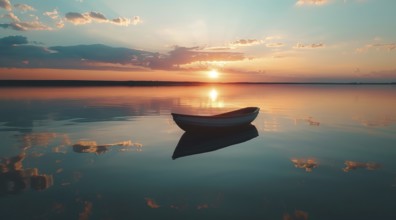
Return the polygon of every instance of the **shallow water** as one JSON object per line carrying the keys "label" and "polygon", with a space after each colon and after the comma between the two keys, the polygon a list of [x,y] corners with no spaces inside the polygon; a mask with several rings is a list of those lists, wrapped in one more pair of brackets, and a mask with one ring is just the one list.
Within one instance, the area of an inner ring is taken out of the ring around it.
{"label": "shallow water", "polygon": [[[137,87],[42,88],[0,88],[0,215],[0,219],[281,219],[396,219],[396,86],[294,85],[207,85],[209,86]],[[215,137],[200,137],[181,147],[182,156],[172,159],[177,145],[181,145],[183,133],[173,122],[170,113],[215,114],[247,106],[258,106],[261,110],[252,130]],[[204,152],[201,148],[214,143],[224,145],[220,149]],[[200,146],[194,146],[195,141],[200,139]]]}

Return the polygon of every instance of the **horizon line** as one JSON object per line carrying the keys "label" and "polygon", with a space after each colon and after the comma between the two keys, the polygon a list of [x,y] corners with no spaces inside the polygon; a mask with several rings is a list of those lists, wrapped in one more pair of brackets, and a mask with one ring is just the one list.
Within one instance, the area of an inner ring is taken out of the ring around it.
{"label": "horizon line", "polygon": [[242,82],[215,82],[193,81],[173,81],[139,80],[127,80],[123,81],[109,80],[23,80],[14,79],[10,80],[0,80],[0,87],[45,87],[58,86],[62,87],[85,86],[192,86],[213,84],[226,85],[238,84],[241,85],[243,84],[248,85],[396,85],[396,82],[286,82]]}

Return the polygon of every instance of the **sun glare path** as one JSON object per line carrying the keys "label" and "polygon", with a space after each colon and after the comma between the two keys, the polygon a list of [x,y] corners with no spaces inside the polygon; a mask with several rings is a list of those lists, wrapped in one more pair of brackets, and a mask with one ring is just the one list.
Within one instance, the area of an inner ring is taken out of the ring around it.
{"label": "sun glare path", "polygon": [[210,78],[214,79],[219,77],[219,74],[217,70],[211,70],[208,74]]}
{"label": "sun glare path", "polygon": [[213,89],[209,92],[209,96],[211,100],[212,102],[213,100],[213,102],[217,100],[218,94],[218,92],[214,89]]}

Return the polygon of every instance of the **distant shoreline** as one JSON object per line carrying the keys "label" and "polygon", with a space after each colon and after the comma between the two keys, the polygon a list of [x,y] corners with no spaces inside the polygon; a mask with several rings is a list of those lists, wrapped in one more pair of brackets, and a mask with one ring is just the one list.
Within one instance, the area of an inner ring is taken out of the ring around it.
{"label": "distant shoreline", "polygon": [[0,80],[0,87],[82,87],[105,86],[171,86],[188,86],[211,85],[396,85],[396,82],[384,83],[379,83],[371,82],[373,83],[363,82],[203,82],[181,81],[110,81],[88,80]]}

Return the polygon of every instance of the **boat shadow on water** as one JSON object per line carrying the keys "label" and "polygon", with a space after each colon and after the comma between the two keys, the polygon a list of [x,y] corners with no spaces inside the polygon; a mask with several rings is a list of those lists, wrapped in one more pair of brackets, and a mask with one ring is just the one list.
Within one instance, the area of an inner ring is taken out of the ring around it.
{"label": "boat shadow on water", "polygon": [[188,131],[183,134],[180,139],[175,149],[173,154],[172,159],[176,159],[182,157],[214,151],[220,149],[237,144],[245,142],[257,137],[259,135],[255,125],[249,124],[232,130],[222,130],[220,129],[216,131],[206,132],[198,132],[196,131],[192,132]]}

